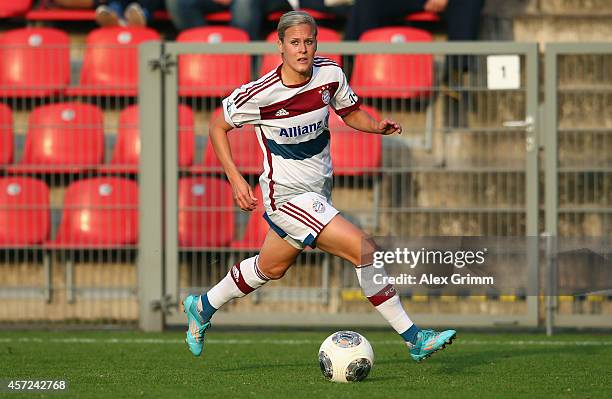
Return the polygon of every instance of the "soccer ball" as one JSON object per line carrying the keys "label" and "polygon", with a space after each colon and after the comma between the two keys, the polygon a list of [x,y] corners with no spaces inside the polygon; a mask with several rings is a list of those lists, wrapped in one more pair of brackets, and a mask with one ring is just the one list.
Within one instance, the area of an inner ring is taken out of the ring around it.
{"label": "soccer ball", "polygon": [[336,382],[354,382],[364,380],[368,375],[373,365],[374,355],[371,345],[363,335],[352,331],[338,331],[326,338],[320,347],[318,356],[320,368],[322,373],[326,379]]}

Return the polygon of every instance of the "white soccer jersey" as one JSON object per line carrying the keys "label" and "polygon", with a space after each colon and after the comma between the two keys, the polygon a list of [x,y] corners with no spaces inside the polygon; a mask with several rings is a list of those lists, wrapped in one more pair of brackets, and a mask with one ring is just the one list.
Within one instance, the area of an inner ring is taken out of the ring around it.
{"label": "white soccer jersey", "polygon": [[345,74],[335,62],[323,57],[315,57],[311,78],[307,82],[297,85],[284,85],[281,79],[280,66],[258,80],[244,85],[234,91],[230,96],[223,100],[224,119],[235,128],[247,124],[255,125],[261,149],[264,154],[264,171],[260,177],[260,183],[264,198],[264,204],[267,212],[272,213],[281,205],[297,195],[308,192],[317,193],[330,200],[332,180],[332,164],[330,154],[330,135],[328,126],[329,104],[339,116],[344,116],[359,108],[360,101],[348,84]]}

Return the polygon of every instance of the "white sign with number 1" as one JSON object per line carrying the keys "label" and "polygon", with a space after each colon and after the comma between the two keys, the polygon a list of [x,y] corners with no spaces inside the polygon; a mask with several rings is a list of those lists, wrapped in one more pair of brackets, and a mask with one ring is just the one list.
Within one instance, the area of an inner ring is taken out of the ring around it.
{"label": "white sign with number 1", "polygon": [[514,89],[520,89],[520,57],[517,55],[492,55],[487,57],[487,87],[491,90]]}

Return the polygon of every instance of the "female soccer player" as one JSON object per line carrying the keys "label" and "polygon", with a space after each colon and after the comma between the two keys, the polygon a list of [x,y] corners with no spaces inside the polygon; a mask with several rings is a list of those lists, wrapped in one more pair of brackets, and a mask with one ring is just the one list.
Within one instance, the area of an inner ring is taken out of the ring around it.
{"label": "female soccer player", "polygon": [[365,233],[341,216],[330,203],[332,174],[328,122],[329,104],[348,126],[366,132],[387,135],[402,132],[399,123],[386,119],[376,121],[360,108],[360,100],[351,89],[341,68],[331,60],[315,56],[317,45],[317,25],[308,13],[293,11],[283,15],[278,24],[278,46],[283,62],[279,67],[255,81],[238,88],[223,101],[224,114],[213,122],[210,129],[210,139],[232,187],[235,201],[242,210],[249,211],[256,209],[257,201],[250,186],[238,171],[231,154],[227,133],[233,128],[248,124],[255,124],[260,146],[264,154],[264,171],[260,178],[265,210],[264,218],[270,226],[259,254],[234,265],[223,279],[201,296],[188,296],[183,303],[189,326],[186,341],[193,355],[199,356],[203,348],[205,333],[216,310],[232,299],[245,296],[272,279],[280,279],[307,245],[341,257],[355,265],[358,279],[365,295],[381,314],[406,342],[413,359],[419,361],[450,343],[457,333],[453,329],[442,332],[419,329],[408,317],[393,286],[374,283],[373,275],[384,273],[384,269],[374,269],[371,258],[376,248]]}

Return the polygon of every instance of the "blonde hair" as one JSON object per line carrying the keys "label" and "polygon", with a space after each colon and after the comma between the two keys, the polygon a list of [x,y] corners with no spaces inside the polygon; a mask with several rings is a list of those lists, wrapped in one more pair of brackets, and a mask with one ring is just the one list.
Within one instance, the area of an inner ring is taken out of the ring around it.
{"label": "blonde hair", "polygon": [[318,32],[316,22],[313,17],[309,14],[303,11],[291,11],[282,15],[279,21],[277,28],[278,37],[280,41],[283,41],[285,36],[285,32],[288,28],[302,24],[307,24],[313,27],[315,39]]}

